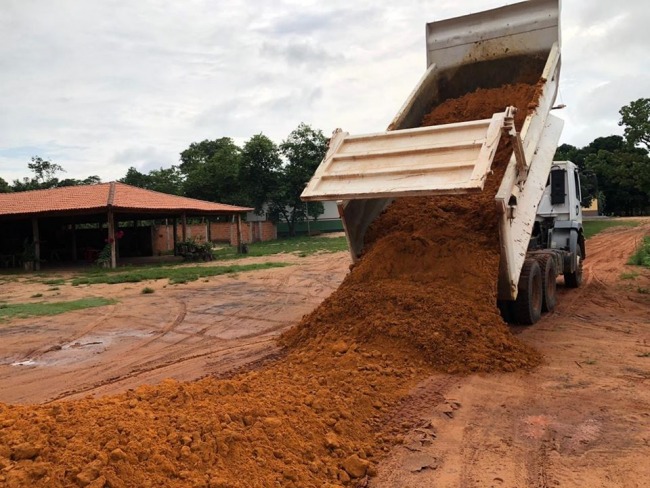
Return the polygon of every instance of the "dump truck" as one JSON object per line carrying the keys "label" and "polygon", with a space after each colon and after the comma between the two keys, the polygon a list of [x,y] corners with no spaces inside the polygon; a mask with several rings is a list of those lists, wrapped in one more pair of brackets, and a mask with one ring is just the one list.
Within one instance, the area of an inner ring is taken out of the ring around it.
{"label": "dump truck", "polygon": [[[586,256],[580,202],[580,186],[577,167],[570,161],[553,162],[564,121],[550,113],[555,104],[560,74],[560,0],[530,0],[499,8],[426,24],[427,69],[384,133],[353,135],[338,129],[333,133],[327,154],[302,193],[303,201],[337,201],[353,262],[363,253],[364,237],[369,226],[395,198],[469,193],[482,191],[499,143],[503,137],[511,138],[513,153],[494,199],[499,215],[500,261],[498,284],[498,305],[507,321],[528,324],[536,322],[542,313],[555,308],[557,275],[563,275],[567,287],[581,286],[582,264]],[[485,88],[495,88],[522,81],[531,84],[540,83],[537,107],[528,114],[520,131],[514,125],[515,107],[508,107],[488,119],[425,127],[421,127],[423,117],[442,102]]]}

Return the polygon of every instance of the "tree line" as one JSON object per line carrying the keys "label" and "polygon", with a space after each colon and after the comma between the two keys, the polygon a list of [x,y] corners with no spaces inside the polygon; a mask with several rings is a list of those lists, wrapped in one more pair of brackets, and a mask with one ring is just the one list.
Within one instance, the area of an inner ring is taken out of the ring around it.
{"label": "tree line", "polygon": [[[306,204],[300,200],[300,194],[326,153],[328,140],[321,131],[302,123],[278,145],[263,134],[254,135],[240,147],[230,137],[225,137],[193,143],[180,154],[180,164],[143,173],[131,166],[120,181],[135,186],[165,193],[218,202],[251,207],[275,221],[282,219],[288,223],[290,234],[294,235],[296,224],[308,217],[317,218],[323,211],[323,205],[317,202]],[[621,108],[619,125],[624,128],[624,136],[600,137],[581,148],[567,144],[558,147],[554,160],[571,160],[580,167],[583,205],[588,207],[594,198],[598,199],[600,208],[605,214],[626,215],[650,214],[650,98],[641,98]],[[61,166],[36,156],[28,166],[34,175],[9,184],[0,178],[0,192],[19,191],[75,185],[100,183],[99,177],[91,176],[83,180],[58,178],[58,174],[64,172]]]}
{"label": "tree line", "polygon": [[619,112],[620,116],[619,125],[624,128],[624,136],[615,135],[597,138],[587,145],[581,148],[567,144],[559,145],[554,160],[569,160],[577,164],[580,170],[583,206],[589,206],[596,197],[600,211],[607,215],[619,215],[626,216],[650,214],[650,98],[641,98],[621,108]]}
{"label": "tree line", "polygon": [[[254,208],[258,214],[266,214],[268,218],[276,222],[281,219],[287,222],[290,235],[295,235],[296,224],[309,217],[316,218],[323,213],[323,204],[318,202],[306,204],[300,200],[300,195],[326,153],[328,140],[321,131],[301,122],[279,146],[263,134],[254,135],[240,147],[229,137],[192,143],[188,148],[181,152],[179,164],[143,173],[132,166],[119,181],[131,185],[160,192],[204,200]],[[0,178],[0,192],[34,190],[76,185],[100,183],[100,177],[92,176],[83,180],[60,179],[56,176],[65,170],[59,165],[35,156],[28,165],[34,176],[15,181],[11,185]]]}

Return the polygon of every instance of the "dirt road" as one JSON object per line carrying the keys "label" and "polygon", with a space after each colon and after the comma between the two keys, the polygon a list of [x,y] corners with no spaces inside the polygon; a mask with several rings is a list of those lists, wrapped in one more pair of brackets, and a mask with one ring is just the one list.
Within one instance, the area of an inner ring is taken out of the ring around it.
{"label": "dirt road", "polygon": [[[56,293],[47,292],[48,286],[41,283],[21,281],[3,284],[3,299],[16,302],[27,302],[33,294],[44,293],[46,300],[67,300],[90,296],[117,298],[118,304],[48,317],[14,320],[0,327],[0,403],[40,403],[62,398],[71,399],[90,394],[101,395],[123,391],[144,383],[157,383],[166,378],[185,380],[197,379],[208,374],[219,374],[253,363],[277,351],[274,338],[319,303],[338,286],[348,267],[346,252],[309,257],[283,256],[274,260],[295,263],[289,267],[243,273],[235,276],[222,276],[178,286],[165,286],[166,280],[126,285],[93,285],[89,287],[61,285]],[[155,288],[155,293],[143,295],[140,290],[146,286]]]}
{"label": "dirt road", "polygon": [[[438,374],[425,379],[402,404],[388,412],[384,425],[395,433],[405,434],[402,445],[391,450],[379,465],[378,476],[370,479],[370,487],[645,487],[650,476],[650,322],[650,271],[630,279],[620,279],[628,257],[650,224],[641,227],[612,229],[589,241],[585,285],[579,290],[560,290],[560,308],[533,327],[512,330],[545,355],[545,364],[531,373],[462,376]],[[85,288],[62,285],[58,300],[90,295],[117,297],[118,305],[44,318],[13,321],[0,327],[0,402],[31,403],[119,392],[143,383],[156,383],[164,378],[191,379],[251,364],[276,352],[273,338],[336,288],[347,270],[347,253],[294,259],[294,266],[163,288],[163,281],[147,284],[157,289],[152,295],[140,295],[143,285],[95,285]],[[3,284],[4,299],[22,301],[47,288],[42,283]]]}
{"label": "dirt road", "polygon": [[650,232],[650,224],[642,227],[610,229],[588,241],[588,258],[585,262],[586,284],[578,290],[561,289],[558,309],[533,327],[515,329],[524,340],[545,354],[546,364],[529,374],[511,374],[455,378],[444,375],[428,378],[401,409],[417,427],[408,434],[402,447],[394,448],[370,486],[377,488],[404,486],[413,487],[646,487],[650,482],[650,312],[650,273],[646,271],[632,280],[621,280],[626,261],[643,234]]}

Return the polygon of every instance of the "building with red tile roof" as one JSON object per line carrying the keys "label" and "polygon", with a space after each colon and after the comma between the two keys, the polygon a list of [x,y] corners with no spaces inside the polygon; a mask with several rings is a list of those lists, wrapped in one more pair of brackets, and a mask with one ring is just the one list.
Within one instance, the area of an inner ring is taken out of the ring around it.
{"label": "building with red tile roof", "polygon": [[[136,235],[144,235],[144,228],[138,228],[138,222],[163,219],[180,220],[182,227],[182,240],[186,239],[186,222],[188,217],[217,218],[234,218],[240,228],[241,215],[252,210],[251,208],[211,202],[162,193],[140,188],[117,182],[10,193],[0,193],[0,265],[24,261],[27,245],[33,250],[35,264],[38,269],[41,252],[44,248],[58,256],[65,252],[73,261],[77,261],[77,249],[81,246],[87,249],[91,248],[104,247],[104,241],[111,246],[111,266],[115,268],[118,251],[117,240],[125,231],[119,232],[119,222],[130,222],[132,235],[129,240],[133,241]],[[151,252],[151,245],[143,245],[146,252]]]}
{"label": "building with red tile roof", "polygon": [[0,220],[22,217],[47,216],[98,213],[106,213],[111,210],[116,213],[145,214],[149,215],[164,214],[217,215],[229,215],[245,213],[253,209],[249,208],[210,202],[152,191],[117,182],[76,186],[11,193],[0,193]]}

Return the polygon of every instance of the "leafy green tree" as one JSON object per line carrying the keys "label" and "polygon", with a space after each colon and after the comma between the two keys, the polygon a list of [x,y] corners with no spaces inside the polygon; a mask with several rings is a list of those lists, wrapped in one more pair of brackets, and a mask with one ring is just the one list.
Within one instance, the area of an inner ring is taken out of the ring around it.
{"label": "leafy green tree", "polygon": [[[309,125],[301,123],[288,137],[280,146],[281,152],[287,161],[283,167],[279,186],[270,203],[271,215],[277,219],[281,218],[287,222],[290,235],[295,235],[296,223],[304,220],[307,213],[307,206],[300,200],[300,195],[326,153],[328,140],[321,131],[312,129]],[[314,204],[310,213],[320,215],[323,211],[322,205]]]}
{"label": "leafy green tree", "polygon": [[650,149],[650,98],[641,98],[621,108],[619,112],[621,116],[619,123],[620,126],[624,126],[624,131],[625,137],[628,143],[634,146],[641,144],[645,146],[646,149]]}
{"label": "leafy green tree", "polygon": [[139,172],[136,168],[130,167],[127,171],[126,176],[119,180],[123,183],[138,187],[169,194],[181,195],[183,190],[183,178],[177,165],[169,168],[161,168],[157,170],[152,170],[147,174]]}
{"label": "leafy green tree", "polygon": [[246,201],[246,197],[239,178],[241,159],[241,150],[228,136],[214,141],[204,141],[200,143],[194,143],[186,150],[181,153],[181,163],[179,167],[185,178],[183,186],[185,196],[205,200],[233,204],[240,204]]}
{"label": "leafy green tree", "polygon": [[151,170],[148,175],[150,182],[149,189],[168,194],[181,195],[183,191],[183,177],[178,167],[176,166],[172,166],[169,168],[161,168],[157,170]]}
{"label": "leafy green tree", "polygon": [[261,214],[268,203],[274,199],[274,194],[279,190],[282,173],[282,161],[277,145],[261,133],[251,137],[245,144],[242,150],[240,173],[240,183],[247,196],[247,203],[255,208],[256,213]]}
{"label": "leafy green tree", "polygon": [[10,185],[2,178],[0,176],[0,193],[7,193],[12,191],[12,189]]}
{"label": "leafy green tree", "polygon": [[35,180],[42,186],[48,186],[52,181],[56,181],[55,175],[60,172],[65,172],[62,166],[56,163],[52,163],[50,160],[45,160],[38,156],[36,156],[31,158],[32,163],[28,163],[28,168],[35,174]]}
{"label": "leafy green tree", "polygon": [[130,167],[127,171],[126,175],[118,181],[126,184],[137,187],[142,188],[149,188],[150,184],[150,180],[148,175],[140,172],[134,167]]}
{"label": "leafy green tree", "polygon": [[31,178],[25,177],[20,180],[14,180],[13,185],[13,190],[18,192],[23,191],[51,188],[58,186],[59,181],[55,176],[57,173],[66,171],[59,165],[48,160],[45,160],[38,156],[34,156],[28,164],[28,168],[35,174]]}
{"label": "leafy green tree", "polygon": [[92,185],[101,183],[100,177],[96,175],[92,175],[82,180],[76,179],[72,179],[70,178],[61,180],[57,183],[57,187],[73,186],[88,185]]}
{"label": "leafy green tree", "polygon": [[10,191],[17,192],[70,186],[87,185],[101,183],[100,177],[96,175],[90,176],[82,180],[71,178],[59,180],[55,175],[60,172],[65,172],[64,168],[60,165],[36,156],[31,158],[32,163],[28,163],[28,168],[35,174],[31,178],[25,177],[19,180],[14,180]]}
{"label": "leafy green tree", "polygon": [[599,188],[605,197],[600,206],[606,214],[629,215],[640,215],[650,212],[650,159],[644,149],[635,148],[635,149],[611,151],[603,150],[588,155],[585,162],[586,166],[597,175]]}
{"label": "leafy green tree", "polygon": [[212,140],[205,140],[201,142],[190,144],[189,148],[183,151],[180,156],[181,163],[179,166],[180,170],[184,175],[188,175],[202,165],[208,162],[218,153],[234,144],[231,138],[223,137],[223,138]]}

